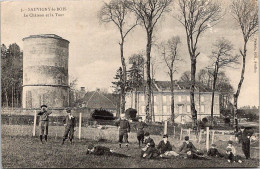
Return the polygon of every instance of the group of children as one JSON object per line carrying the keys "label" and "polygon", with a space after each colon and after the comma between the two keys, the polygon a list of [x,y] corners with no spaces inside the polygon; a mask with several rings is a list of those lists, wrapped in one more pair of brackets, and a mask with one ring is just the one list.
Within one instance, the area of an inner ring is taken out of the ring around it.
{"label": "group of children", "polygon": [[[219,152],[215,144],[212,144],[210,149],[208,151],[206,156],[199,150],[189,140],[189,136],[185,136],[185,140],[181,146],[178,151],[168,140],[168,135],[163,135],[163,138],[156,147],[154,140],[150,136],[149,132],[144,132],[144,128],[148,126],[140,118],[135,126],[137,133],[137,138],[139,147],[144,146],[141,150],[141,158],[153,158],[181,157],[195,159],[210,159],[207,157],[224,157],[230,162],[237,162],[242,163],[241,158],[236,154],[236,150],[234,146],[232,141],[229,141],[224,155]],[[43,134],[45,139],[47,143],[49,116],[52,112],[47,111],[47,106],[42,104],[41,110],[38,114],[40,117],[40,140],[43,144]],[[62,145],[65,141],[68,137],[72,145],[73,137],[74,137],[75,117],[71,113],[71,109],[66,109],[67,113],[68,113],[64,120],[65,131],[63,136]],[[128,147],[128,134],[130,131],[130,125],[129,121],[125,118],[125,114],[121,114],[121,119],[115,123],[119,128],[119,145],[120,149],[124,139],[126,143],[126,147]],[[102,146],[96,146],[92,145],[88,145],[87,154],[102,155],[111,155],[119,157],[131,157],[124,154],[117,153],[109,148]],[[246,151],[247,154],[251,154]]]}

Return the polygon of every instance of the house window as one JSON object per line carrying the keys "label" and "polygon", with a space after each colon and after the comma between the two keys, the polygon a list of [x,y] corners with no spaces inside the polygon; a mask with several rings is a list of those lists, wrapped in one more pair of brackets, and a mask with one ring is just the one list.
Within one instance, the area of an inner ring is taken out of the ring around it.
{"label": "house window", "polygon": [[191,112],[191,108],[190,105],[187,105],[187,113]]}
{"label": "house window", "polygon": [[154,114],[157,114],[158,112],[157,106],[154,106]]}
{"label": "house window", "polygon": [[157,97],[155,95],[154,98],[154,102],[156,102]]}
{"label": "house window", "polygon": [[141,114],[145,114],[145,106],[142,106],[141,113]]}
{"label": "house window", "polygon": [[144,95],[141,96],[141,101],[144,101]]}
{"label": "house window", "polygon": [[167,114],[167,106],[163,106],[163,114]]}
{"label": "house window", "polygon": [[201,102],[204,102],[204,96],[201,96]]}
{"label": "house window", "polygon": [[190,96],[188,96],[186,97],[188,102],[190,102]]}
{"label": "house window", "polygon": [[166,96],[164,94],[163,99],[163,103],[166,103],[167,99],[166,101]]}
{"label": "house window", "polygon": [[204,107],[204,105],[202,105],[200,106],[200,110],[203,114],[205,112]]}
{"label": "house window", "polygon": [[181,96],[178,96],[178,102],[181,102]]}

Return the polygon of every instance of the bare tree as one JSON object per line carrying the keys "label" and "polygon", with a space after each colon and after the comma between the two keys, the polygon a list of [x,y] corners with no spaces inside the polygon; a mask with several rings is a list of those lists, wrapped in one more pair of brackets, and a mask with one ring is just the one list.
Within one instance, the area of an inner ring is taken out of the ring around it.
{"label": "bare tree", "polygon": [[154,29],[159,20],[166,11],[167,13],[170,9],[169,7],[172,1],[173,0],[131,0],[132,3],[130,7],[132,11],[134,11],[136,15],[140,20],[142,24],[146,31],[147,36],[146,55],[146,72],[147,76],[146,95],[147,95],[146,100],[146,118],[149,122],[151,119],[150,113],[151,103],[151,77],[150,72],[151,68],[150,67],[151,55],[152,41]]}
{"label": "bare tree", "polygon": [[218,76],[219,70],[225,68],[225,67],[229,67],[233,64],[238,64],[238,61],[239,55],[232,55],[233,47],[232,43],[228,40],[224,38],[221,38],[220,40],[219,38],[213,46],[212,54],[209,56],[213,63],[214,70],[213,75],[212,96],[211,111],[211,125],[213,125],[214,100],[214,96],[216,88],[216,84]]}
{"label": "bare tree", "polygon": [[241,76],[236,93],[234,95],[234,114],[235,128],[237,132],[238,130],[237,109],[237,105],[238,99],[242,85],[244,79],[245,67],[247,52],[247,44],[249,40],[258,30],[258,10],[257,1],[253,0],[234,0],[231,6],[231,10],[234,18],[239,25],[241,29],[243,35],[244,45],[243,44],[243,49],[244,50],[240,49],[240,53],[242,57],[243,61]]}
{"label": "bare tree", "polygon": [[174,82],[173,77],[174,73],[176,70],[176,61],[180,60],[179,58],[178,51],[180,43],[181,43],[180,38],[179,36],[174,36],[170,39],[165,43],[165,42],[161,44],[162,55],[165,63],[168,69],[168,74],[170,78],[171,86],[170,84],[171,96],[171,120],[173,124],[174,122],[175,117],[174,114]]}
{"label": "bare tree", "polygon": [[216,1],[202,0],[179,0],[180,15],[178,16],[177,17],[178,21],[183,25],[186,31],[187,42],[191,63],[191,87],[190,91],[191,101],[191,108],[193,123],[193,128],[196,129],[197,125],[197,112],[195,108],[194,94],[195,86],[196,63],[197,57],[199,56],[200,52],[197,50],[198,46],[199,39],[204,32],[209,28],[213,27],[220,19],[221,7]]}
{"label": "bare tree", "polygon": [[121,42],[119,42],[120,47],[122,70],[123,68],[123,83],[121,91],[121,113],[124,113],[125,109],[125,102],[126,84],[127,80],[126,69],[126,65],[124,55],[124,47],[125,39],[128,34],[137,24],[137,20],[136,20],[131,24],[128,25],[126,21],[127,16],[129,16],[131,12],[129,9],[130,4],[128,0],[113,0],[108,3],[105,3],[99,12],[99,15],[100,21],[107,23],[111,22],[115,24],[118,29],[120,33]]}

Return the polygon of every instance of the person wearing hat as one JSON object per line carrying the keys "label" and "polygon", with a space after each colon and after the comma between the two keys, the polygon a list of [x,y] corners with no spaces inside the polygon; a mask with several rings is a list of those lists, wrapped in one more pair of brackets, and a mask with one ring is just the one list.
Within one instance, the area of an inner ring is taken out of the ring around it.
{"label": "person wearing hat", "polygon": [[144,158],[148,159],[151,158],[156,157],[160,154],[159,153],[155,147],[155,143],[153,139],[151,138],[150,137],[150,133],[148,132],[147,131],[144,135],[145,139],[144,137],[144,143],[145,147],[141,149],[141,157]]}
{"label": "person wearing hat", "polygon": [[244,129],[246,128],[243,126],[242,125],[238,134],[239,138],[240,138],[239,141],[240,142],[242,143],[242,150],[247,160],[248,159],[250,158],[250,138],[252,135],[251,133]]}
{"label": "person wearing hat", "polygon": [[179,154],[174,151],[173,152],[173,147],[175,150],[175,147],[171,145],[169,141],[168,140],[168,135],[166,134],[164,135],[163,136],[163,140],[160,141],[157,147],[158,152],[159,150],[160,156],[160,157],[164,157],[167,156],[165,157],[172,156],[178,156]]}
{"label": "person wearing hat", "polygon": [[143,123],[141,116],[140,118],[139,116],[138,121],[135,126],[135,127],[137,131],[137,138],[139,145],[139,149],[141,145],[140,146],[141,142],[143,145],[144,139],[144,128],[148,126],[144,121]]}
{"label": "person wearing hat", "polygon": [[40,130],[40,140],[43,145],[43,134],[45,137],[45,141],[47,142],[48,129],[49,121],[49,115],[53,112],[48,111],[47,109],[47,105],[41,105],[41,111],[37,113],[39,114],[38,115],[40,116],[40,124],[39,122]]}
{"label": "person wearing hat", "polygon": [[207,154],[208,156],[217,157],[223,157],[223,155],[219,153],[218,149],[216,148],[216,144],[212,144],[210,149],[208,150]]}
{"label": "person wearing hat", "polygon": [[91,144],[89,145],[88,146],[86,154],[91,154],[100,156],[102,155],[106,155],[120,157],[131,157],[127,155],[114,152],[112,149],[102,146],[95,146],[92,144]]}
{"label": "person wearing hat", "polygon": [[64,122],[65,130],[63,137],[62,144],[63,145],[65,141],[68,137],[69,136],[70,143],[72,144],[72,141],[74,137],[74,129],[76,122],[75,123],[75,118],[73,115],[72,117],[71,110],[72,109],[68,108],[66,109],[67,115],[63,121]]}
{"label": "person wearing hat", "polygon": [[119,146],[121,149],[121,145],[123,142],[123,137],[126,143],[126,147],[128,147],[128,134],[130,131],[130,123],[128,121],[127,119],[126,121],[125,114],[120,114],[120,120],[116,121],[115,124],[115,125],[119,127]]}
{"label": "person wearing hat", "polygon": [[228,142],[228,145],[226,149],[226,156],[225,156],[228,160],[228,162],[236,162],[236,161],[240,163],[242,163],[242,161],[240,160],[238,160],[238,156],[236,154],[236,150],[234,146],[233,147],[233,143],[230,139]]}

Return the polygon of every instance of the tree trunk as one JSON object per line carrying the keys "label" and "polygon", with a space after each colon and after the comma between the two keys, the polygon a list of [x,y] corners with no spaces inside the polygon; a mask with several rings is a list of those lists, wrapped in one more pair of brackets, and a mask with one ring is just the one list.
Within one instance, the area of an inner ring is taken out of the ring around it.
{"label": "tree trunk", "polygon": [[12,108],[13,111],[14,103],[14,93],[13,84],[11,88],[12,93],[11,97],[12,95],[11,99],[12,98],[11,102],[12,100],[11,104]]}
{"label": "tree trunk", "polygon": [[173,72],[174,71],[170,70],[170,74],[171,86],[170,85],[171,91],[171,119],[173,125],[174,123],[175,118],[174,111],[174,85],[173,76]]}
{"label": "tree trunk", "polygon": [[5,89],[5,93],[6,103],[6,107],[10,106],[9,105],[9,102],[7,89]]}
{"label": "tree trunk", "polygon": [[211,126],[213,126],[213,119],[214,105],[214,99],[215,89],[218,73],[218,62],[216,62],[214,73],[213,85],[212,90],[212,94],[211,109]]}
{"label": "tree trunk", "polygon": [[[124,113],[125,111],[125,94],[126,90],[125,92],[126,88],[126,67],[124,55],[124,47],[123,49],[124,45],[124,40],[123,38],[120,40],[122,40],[120,44],[121,60],[123,71],[123,82],[121,90],[121,112],[119,113]],[[122,33],[121,36],[122,37]]]}
{"label": "tree trunk", "polygon": [[137,111],[137,88],[135,88],[135,108]]}
{"label": "tree trunk", "polygon": [[147,40],[146,55],[147,59],[146,63],[147,67],[146,66],[147,78],[146,95],[147,95],[146,100],[146,118],[148,122],[151,121],[150,109],[151,107],[151,84],[150,67],[150,58],[151,52],[152,38],[152,34],[153,33],[149,32],[147,34]]}
{"label": "tree trunk", "polygon": [[243,82],[244,78],[245,68],[246,56],[247,48],[246,50],[247,41],[245,41],[244,44],[244,48],[243,55],[241,52],[241,54],[243,57],[243,64],[241,74],[241,76],[238,86],[236,93],[234,95],[234,106],[233,104],[234,108],[234,126],[237,133],[238,131],[238,121],[237,112],[238,114],[237,107],[238,99],[240,92]]}
{"label": "tree trunk", "polygon": [[190,91],[191,107],[192,116],[193,124],[193,129],[196,129],[197,127],[197,112],[195,108],[194,92],[195,90],[195,82],[196,66],[196,59],[191,59],[191,87]]}

